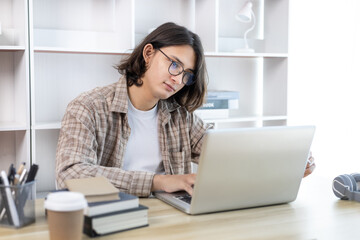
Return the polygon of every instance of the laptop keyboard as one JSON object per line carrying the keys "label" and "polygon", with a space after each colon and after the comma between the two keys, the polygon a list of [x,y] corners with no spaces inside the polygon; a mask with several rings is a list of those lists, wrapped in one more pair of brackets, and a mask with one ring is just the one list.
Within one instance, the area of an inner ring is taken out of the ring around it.
{"label": "laptop keyboard", "polygon": [[191,204],[191,202],[192,196],[190,195],[183,195],[179,196],[176,196],[174,197],[189,204]]}

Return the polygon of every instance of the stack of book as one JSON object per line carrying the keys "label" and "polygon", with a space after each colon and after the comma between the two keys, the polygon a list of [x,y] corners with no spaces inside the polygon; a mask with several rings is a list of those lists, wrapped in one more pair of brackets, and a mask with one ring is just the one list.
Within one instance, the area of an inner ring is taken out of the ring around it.
{"label": "stack of book", "polygon": [[66,185],[70,191],[82,192],[88,201],[88,207],[84,213],[84,227],[83,232],[90,237],[94,237],[132,229],[148,226],[148,207],[139,204],[139,198],[135,196],[118,191],[106,178],[100,177],[94,177],[96,178],[74,179],[66,180]]}
{"label": "stack of book", "polygon": [[206,101],[200,108],[195,111],[196,114],[203,119],[225,118],[229,118],[230,109],[238,109],[239,105],[239,96],[240,96],[239,92],[233,91],[220,91],[212,90],[214,91],[209,90],[207,94]]}

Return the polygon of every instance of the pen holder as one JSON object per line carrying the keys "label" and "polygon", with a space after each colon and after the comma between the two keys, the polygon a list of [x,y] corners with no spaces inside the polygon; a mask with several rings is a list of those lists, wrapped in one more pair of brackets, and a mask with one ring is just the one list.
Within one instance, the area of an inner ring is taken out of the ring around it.
{"label": "pen holder", "polygon": [[33,181],[20,185],[8,186],[0,185],[0,226],[8,227],[19,228],[32,223],[35,222],[35,202],[36,198],[35,181]]}

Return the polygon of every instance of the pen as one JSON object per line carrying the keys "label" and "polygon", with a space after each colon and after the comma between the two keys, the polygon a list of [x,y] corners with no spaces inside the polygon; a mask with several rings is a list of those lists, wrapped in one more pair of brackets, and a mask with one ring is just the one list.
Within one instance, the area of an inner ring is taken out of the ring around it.
{"label": "pen", "polygon": [[19,167],[17,173],[19,176],[22,174],[22,170],[23,171],[26,164],[25,162],[22,162]]}
{"label": "pen", "polygon": [[38,170],[38,165],[36,164],[32,164],[28,173],[28,175],[26,179],[25,183],[30,182],[34,180]]}
{"label": "pen", "polygon": [[0,215],[0,220],[2,220],[6,212],[6,208],[4,207],[1,212]]}
{"label": "pen", "polygon": [[20,176],[19,174],[15,174],[14,178],[13,185],[15,185],[19,184],[19,180]]}
{"label": "pen", "polygon": [[25,182],[25,178],[27,171],[28,170],[24,168],[20,176],[19,180],[19,184],[23,184]]}
{"label": "pen", "polygon": [[14,164],[11,164],[9,168],[8,174],[7,179],[8,177],[9,184],[14,184],[15,177],[16,171],[15,167],[14,169]]}
{"label": "pen", "polygon": [[9,218],[11,215],[11,219],[14,225],[14,226],[19,227],[20,223],[20,221],[15,204],[14,200],[12,197],[11,190],[10,192],[9,182],[6,174],[5,171],[1,171],[1,175],[3,182],[4,187],[5,185],[5,195],[6,199],[3,200],[7,202],[8,207],[7,211],[9,212]]}
{"label": "pen", "polygon": [[19,167],[18,170],[14,176],[14,185],[16,185],[20,183],[20,177],[22,173],[24,170],[25,164],[27,163],[23,162],[22,162]]}

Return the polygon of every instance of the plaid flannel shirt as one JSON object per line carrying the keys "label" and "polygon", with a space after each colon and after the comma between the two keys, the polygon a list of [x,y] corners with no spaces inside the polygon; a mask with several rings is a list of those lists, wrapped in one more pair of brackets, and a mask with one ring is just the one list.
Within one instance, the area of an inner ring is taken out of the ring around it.
{"label": "plaid flannel shirt", "polygon": [[[118,82],[107,86],[98,88],[82,94],[71,102],[68,106],[62,122],[56,155],[56,179],[58,188],[66,188],[64,180],[74,178],[82,178],[100,176],[106,177],[111,183],[122,191],[139,196],[150,196],[154,173],[141,171],[126,171],[122,169],[125,150],[131,131],[128,122],[127,112],[128,108],[128,97],[126,80],[123,76]],[[158,106],[159,122],[158,126],[160,147],[165,174],[184,174],[191,173],[191,161],[197,162],[200,154],[204,133],[212,126],[204,124],[195,114],[189,112],[174,101],[160,100]],[[143,148],[139,145],[139,151]]]}

